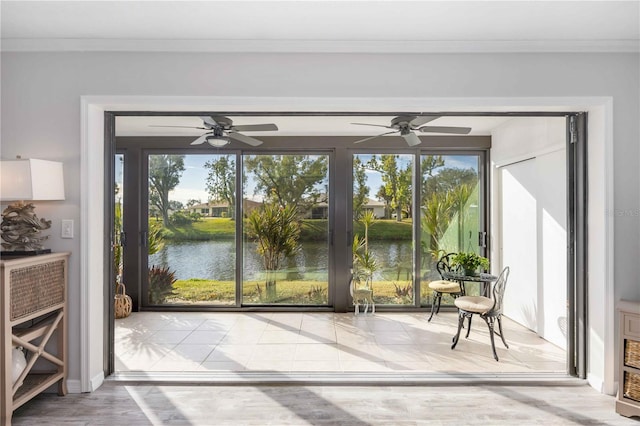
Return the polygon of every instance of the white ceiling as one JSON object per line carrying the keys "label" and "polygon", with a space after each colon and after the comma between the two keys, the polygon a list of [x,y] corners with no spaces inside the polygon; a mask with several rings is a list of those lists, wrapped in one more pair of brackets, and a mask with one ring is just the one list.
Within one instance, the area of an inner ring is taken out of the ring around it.
{"label": "white ceiling", "polygon": [[640,35],[639,0],[610,1],[343,1],[14,1],[2,0],[1,7],[2,50],[155,50],[266,51],[356,51],[395,52],[505,50],[551,51],[616,50],[638,50]]}
{"label": "white ceiling", "polygon": [[[282,116],[232,116],[234,125],[274,123],[278,126],[278,132],[240,132],[252,136],[299,136],[303,135],[324,136],[371,136],[393,130],[379,127],[354,125],[350,123],[367,123],[388,126],[393,117],[389,116],[306,116],[302,117]],[[196,129],[164,127],[152,127],[157,125],[164,126],[185,126],[202,127],[202,120],[197,117],[151,116],[118,116],[116,120],[116,136],[192,136],[197,137],[207,131]],[[429,126],[463,126],[472,128],[470,135],[490,135],[493,129],[511,118],[507,117],[442,117],[428,123]],[[418,133],[422,135],[436,135],[439,133]]]}

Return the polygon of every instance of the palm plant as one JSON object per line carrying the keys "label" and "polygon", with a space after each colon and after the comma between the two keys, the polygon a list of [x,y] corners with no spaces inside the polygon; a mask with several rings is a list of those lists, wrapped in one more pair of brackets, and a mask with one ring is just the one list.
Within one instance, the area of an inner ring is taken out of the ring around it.
{"label": "palm plant", "polygon": [[248,235],[257,241],[257,251],[262,257],[266,275],[265,286],[267,300],[272,301],[276,299],[276,273],[280,268],[282,261],[291,257],[299,251],[300,224],[298,219],[297,210],[294,205],[280,206],[273,203],[265,204],[262,208],[254,210],[248,216]]}
{"label": "palm plant", "polygon": [[148,270],[149,290],[149,304],[161,304],[165,302],[167,297],[174,294],[173,291],[173,285],[177,280],[174,272],[170,271],[168,267],[158,267],[154,265]]}

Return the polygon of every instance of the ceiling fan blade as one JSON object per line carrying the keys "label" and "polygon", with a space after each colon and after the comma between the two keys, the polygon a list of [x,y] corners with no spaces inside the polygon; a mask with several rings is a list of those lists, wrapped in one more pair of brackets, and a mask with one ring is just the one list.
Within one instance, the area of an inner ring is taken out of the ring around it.
{"label": "ceiling fan blade", "polygon": [[207,130],[207,128],[203,127],[189,126],[171,125],[150,125],[147,127],[159,127],[178,128],[189,128],[196,129]]}
{"label": "ceiling fan blade", "polygon": [[405,140],[409,146],[415,146],[421,144],[421,141],[415,133],[411,132],[408,133],[402,136]]}
{"label": "ceiling fan blade", "polygon": [[189,145],[199,145],[204,143],[205,141],[206,143],[206,137],[212,134],[213,133],[206,133],[198,138]]}
{"label": "ceiling fan blade", "polygon": [[439,116],[418,116],[409,122],[410,125],[415,128],[439,118],[441,117]]}
{"label": "ceiling fan blade", "polygon": [[252,146],[258,146],[262,144],[263,142],[257,139],[238,133],[233,132],[229,132],[228,135],[229,138],[234,139]]}
{"label": "ceiling fan blade", "polygon": [[209,129],[213,127],[221,127],[226,129],[234,122],[230,118],[224,117],[220,115],[214,115],[212,116],[201,116],[200,118],[203,122],[205,126]]}
{"label": "ceiling fan blade", "polygon": [[394,130],[394,131],[389,132],[374,136],[370,137],[355,141],[354,143],[360,143],[374,139],[399,132],[399,131]]}
{"label": "ceiling fan blade", "polygon": [[388,126],[384,125],[373,124],[365,123],[350,123],[353,125],[359,125],[372,126],[379,127],[388,128],[392,129],[393,127]]}
{"label": "ceiling fan blade", "polygon": [[277,131],[278,129],[277,125],[272,123],[267,124],[262,124],[246,125],[232,126],[230,130],[237,131]]}
{"label": "ceiling fan blade", "polygon": [[472,129],[469,127],[461,127],[439,126],[423,126],[418,129],[419,131],[424,132],[438,133],[457,134],[469,134]]}

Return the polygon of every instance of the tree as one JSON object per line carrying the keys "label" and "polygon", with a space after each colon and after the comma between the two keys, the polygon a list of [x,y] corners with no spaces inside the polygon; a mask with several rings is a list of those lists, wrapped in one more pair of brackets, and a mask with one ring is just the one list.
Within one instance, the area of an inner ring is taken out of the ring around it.
{"label": "tree", "polygon": [[326,182],[327,172],[327,156],[295,155],[256,155],[247,157],[244,161],[245,167],[248,173],[252,173],[256,183],[255,194],[261,193],[266,201],[282,206],[293,206],[299,214],[303,214],[320,201],[326,201],[326,188],[318,186]]}
{"label": "tree", "polygon": [[175,212],[180,211],[184,209],[184,206],[182,202],[176,200],[173,200],[169,201],[169,210],[171,210]]}
{"label": "tree", "polygon": [[170,207],[169,192],[179,184],[182,173],[185,169],[184,164],[184,155],[149,155],[149,202],[158,209],[162,216],[163,224],[165,227],[169,226],[169,213]]}
{"label": "tree", "polygon": [[369,241],[368,234],[369,228],[375,224],[376,220],[372,211],[366,211],[360,221],[364,227],[364,237],[360,238],[358,234],[355,235],[352,244],[353,263],[352,276],[356,286],[360,286],[362,282],[367,289],[371,290],[372,280],[373,274],[376,270],[378,265],[376,259],[369,250]]}
{"label": "tree", "polygon": [[440,240],[448,228],[452,215],[452,207],[454,203],[454,199],[450,194],[444,193],[432,193],[428,199],[424,200],[422,211],[423,215],[421,225],[422,229],[428,233],[430,237],[429,242],[429,251],[436,254],[440,248]]}
{"label": "tree", "polygon": [[276,300],[276,273],[280,268],[282,261],[294,255],[300,248],[299,240],[300,234],[300,224],[297,218],[296,208],[292,205],[279,206],[273,203],[267,203],[260,208],[252,211],[248,217],[248,235],[257,242],[257,251],[262,257],[266,275],[265,285],[267,301],[272,301]]}
{"label": "tree", "polygon": [[354,182],[353,197],[353,212],[354,220],[360,220],[364,212],[364,206],[367,204],[370,190],[367,185],[366,176],[366,170],[362,162],[358,156],[355,156],[353,162],[353,178]]}
{"label": "tree", "polygon": [[412,173],[411,164],[407,164],[406,168],[402,169],[398,164],[399,155],[391,155],[381,155],[380,160],[374,155],[371,160],[367,162],[366,168],[381,173],[384,191],[381,187],[379,194],[384,195],[384,199],[392,210],[396,210],[396,220],[401,222],[404,210],[409,217],[412,213],[411,208],[411,188],[412,190],[411,179]]}
{"label": "tree", "polygon": [[[201,204],[201,200],[199,199],[189,199],[186,204],[186,207],[192,207],[196,205]],[[205,166],[206,168],[206,163]]]}
{"label": "tree", "polygon": [[465,224],[468,212],[464,210],[467,203],[473,192],[473,187],[469,184],[462,184],[451,191],[453,201],[452,205],[457,214],[458,236],[458,250],[465,250],[464,243],[464,234]]}
{"label": "tree", "polygon": [[450,167],[441,169],[435,174],[427,176],[423,174],[423,185],[422,183],[423,198],[428,198],[429,195],[436,192],[441,193],[445,193],[465,184],[475,186],[478,180],[478,173],[472,168],[454,168]]}
{"label": "tree", "polygon": [[225,201],[228,205],[228,215],[231,219],[235,217],[236,192],[236,171],[234,157],[230,155],[224,155],[215,160],[206,162],[204,167],[208,169],[207,184],[207,190],[211,199],[215,201]]}
{"label": "tree", "polygon": [[376,223],[376,218],[372,211],[370,210],[365,212],[362,216],[360,220],[364,227],[365,253],[369,251],[368,246],[369,236],[368,232],[370,227]]}
{"label": "tree", "polygon": [[464,250],[464,233],[466,217],[465,207],[478,181],[478,176],[476,170],[472,168],[463,168],[451,167],[443,168],[444,162],[441,157],[426,156],[421,162],[422,176],[422,228],[430,234],[429,248],[432,253],[436,253],[441,249],[440,240],[444,234],[451,225],[451,221],[457,216],[458,250]]}

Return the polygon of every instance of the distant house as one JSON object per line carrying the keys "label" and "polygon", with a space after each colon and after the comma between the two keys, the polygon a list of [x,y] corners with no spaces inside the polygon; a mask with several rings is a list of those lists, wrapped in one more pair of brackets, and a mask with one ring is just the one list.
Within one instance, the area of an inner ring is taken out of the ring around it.
{"label": "distant house", "polygon": [[[186,208],[189,213],[196,213],[201,215],[204,217],[228,217],[229,211],[229,204],[225,201],[210,201],[207,203],[196,204]],[[243,199],[243,206],[244,214],[247,214],[262,204],[253,200]]]}
{"label": "distant house", "polygon": [[375,200],[369,198],[367,202],[363,207],[363,211],[373,211],[374,217],[379,219],[381,218],[385,218],[385,203],[381,201]]}

